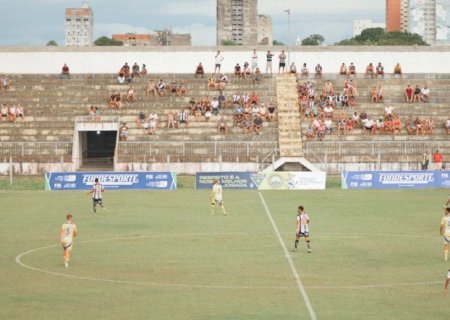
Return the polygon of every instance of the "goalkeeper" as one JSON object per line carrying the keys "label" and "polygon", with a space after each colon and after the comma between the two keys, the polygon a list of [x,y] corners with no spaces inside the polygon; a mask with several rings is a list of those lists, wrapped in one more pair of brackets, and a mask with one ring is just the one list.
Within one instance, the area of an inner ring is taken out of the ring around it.
{"label": "goalkeeper", "polygon": [[211,207],[211,215],[215,215],[215,207],[218,206],[222,209],[223,215],[227,215],[226,211],[224,207],[223,202],[222,192],[223,188],[218,179],[214,179],[213,181],[213,185],[212,190],[210,197]]}

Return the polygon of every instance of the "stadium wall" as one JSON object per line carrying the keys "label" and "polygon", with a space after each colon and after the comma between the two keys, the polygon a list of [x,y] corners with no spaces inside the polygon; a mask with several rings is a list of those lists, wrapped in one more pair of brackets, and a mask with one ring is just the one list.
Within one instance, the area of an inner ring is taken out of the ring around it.
{"label": "stadium wall", "polygon": [[[214,68],[214,56],[218,47],[190,47],[183,47],[144,48],[128,47],[0,47],[0,73],[13,74],[52,74],[59,73],[63,64],[68,63],[72,73],[114,73],[126,62],[130,63],[146,64],[150,73],[193,73],[196,66],[199,62],[203,63],[207,72],[212,72]],[[375,63],[382,62],[386,72],[391,72],[396,63],[401,62],[404,73],[448,73],[450,69],[450,47],[355,47],[325,46],[323,47],[296,47],[291,49],[291,60],[298,65],[306,62],[311,71],[317,63],[321,63],[325,73],[337,73],[340,64],[354,62],[359,72],[363,72],[369,62]],[[224,47],[220,49],[224,58],[222,72],[232,72],[234,66],[238,61],[241,65],[246,61],[250,61],[253,47]],[[269,49],[277,55],[284,47],[264,47],[257,47],[260,65],[265,71],[265,54]],[[278,62],[278,58],[274,58],[274,68]]]}

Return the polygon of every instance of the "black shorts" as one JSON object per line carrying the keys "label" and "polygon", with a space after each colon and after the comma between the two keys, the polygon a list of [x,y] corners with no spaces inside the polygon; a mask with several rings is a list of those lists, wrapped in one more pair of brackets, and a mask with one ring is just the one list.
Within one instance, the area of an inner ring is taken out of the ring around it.
{"label": "black shorts", "polygon": [[102,205],[102,199],[93,199],[93,205],[99,204]]}
{"label": "black shorts", "polygon": [[286,64],[281,62],[279,64],[280,69],[282,66],[284,68]]}
{"label": "black shorts", "polygon": [[300,238],[303,237],[309,237],[309,231],[305,231],[307,232],[300,232],[296,235]]}

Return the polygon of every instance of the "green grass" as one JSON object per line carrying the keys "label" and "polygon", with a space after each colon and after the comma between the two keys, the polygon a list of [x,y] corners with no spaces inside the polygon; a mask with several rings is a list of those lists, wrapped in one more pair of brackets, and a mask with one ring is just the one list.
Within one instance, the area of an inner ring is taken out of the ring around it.
{"label": "green grass", "polygon": [[[195,191],[186,189],[173,192],[105,192],[105,203],[110,211],[92,214],[89,197],[82,192],[0,191],[2,202],[0,232],[1,236],[0,247],[0,319],[305,319],[309,319],[307,308],[298,290],[289,265],[262,205],[257,192],[225,191],[224,195],[229,216],[209,216],[208,191]],[[312,255],[306,253],[305,244],[301,242],[299,251],[291,254],[318,319],[447,319],[449,298],[443,295],[444,276],[450,265],[443,261],[442,240],[437,231],[446,195],[446,190],[398,191],[344,191],[336,187],[322,192],[262,192],[287,247],[293,247],[296,205],[303,204],[311,216]],[[58,244],[58,232],[67,212],[73,213],[80,232],[75,244],[70,269],[62,268],[62,251]],[[50,273],[27,269],[15,263],[15,256],[28,250],[55,245],[26,255],[21,260],[24,264]],[[186,188],[191,187],[192,178],[182,182]]]}

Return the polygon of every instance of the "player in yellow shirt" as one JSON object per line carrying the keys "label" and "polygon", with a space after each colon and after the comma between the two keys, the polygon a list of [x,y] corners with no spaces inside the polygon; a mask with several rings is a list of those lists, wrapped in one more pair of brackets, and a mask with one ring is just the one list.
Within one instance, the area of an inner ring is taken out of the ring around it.
{"label": "player in yellow shirt", "polygon": [[450,241],[450,207],[445,208],[445,216],[441,218],[440,229],[440,233],[444,238],[444,260],[447,261],[448,259],[448,253]]}
{"label": "player in yellow shirt", "polygon": [[67,218],[66,222],[63,224],[60,233],[60,241],[64,250],[64,264],[65,268],[68,268],[69,264],[70,256],[73,245],[73,238],[77,236],[77,228],[75,224],[73,222],[73,216],[69,213],[66,218]]}
{"label": "player in yellow shirt", "polygon": [[222,192],[223,190],[222,186],[217,178],[213,180],[213,184],[212,191],[210,196],[211,204],[211,215],[214,215],[216,205],[221,207],[220,208],[222,209],[223,215],[227,215],[223,202]]}

